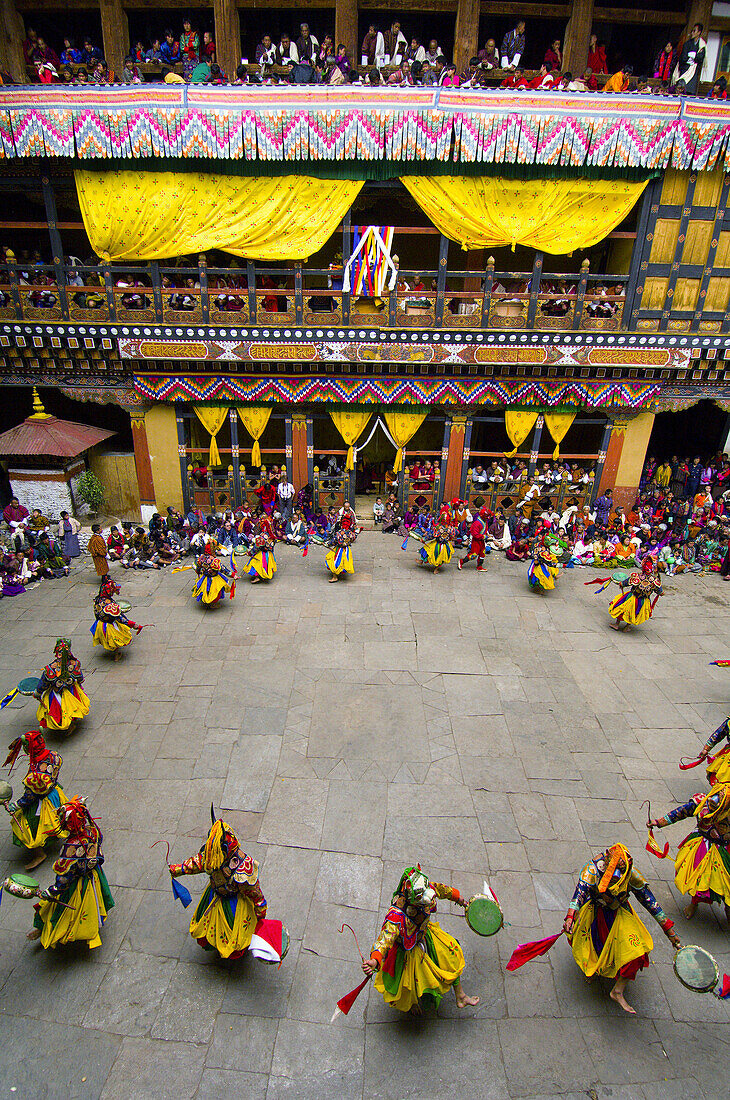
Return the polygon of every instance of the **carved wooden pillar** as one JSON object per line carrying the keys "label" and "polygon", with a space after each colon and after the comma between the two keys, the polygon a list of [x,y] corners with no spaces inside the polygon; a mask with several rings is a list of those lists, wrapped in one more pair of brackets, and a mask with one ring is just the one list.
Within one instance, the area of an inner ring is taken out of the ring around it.
{"label": "carved wooden pillar", "polygon": [[466,438],[468,417],[466,413],[459,412],[447,414],[444,448],[447,452],[445,466],[445,473],[441,472],[443,485],[442,498],[448,501],[460,496],[465,443]]}

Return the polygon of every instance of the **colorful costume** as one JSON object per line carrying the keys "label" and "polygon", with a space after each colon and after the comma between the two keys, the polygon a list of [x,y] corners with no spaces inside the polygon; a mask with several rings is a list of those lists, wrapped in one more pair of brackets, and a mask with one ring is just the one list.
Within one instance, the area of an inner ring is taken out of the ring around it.
{"label": "colorful costume", "polygon": [[711,785],[718,783],[730,783],[730,718],[726,718],[722,724],[708,739],[703,747],[702,754],[706,757],[712,749],[724,739],[728,742],[714,757],[712,761],[708,761],[707,768],[707,776]]}
{"label": "colorful costume", "polygon": [[206,606],[210,606],[225,598],[225,593],[229,590],[233,599],[235,592],[235,575],[225,568],[221,560],[216,554],[219,547],[215,539],[208,539],[205,552],[196,559],[195,568],[198,578],[192,589],[192,594],[196,601]]}
{"label": "colorful costume", "polygon": [[646,557],[642,563],[641,572],[633,572],[629,575],[628,584],[631,589],[627,592],[622,591],[609,605],[609,613],[619,624],[623,623],[624,628],[630,625],[639,625],[645,622],[652,616],[653,610],[652,596],[658,597],[662,592],[662,586],[652,557]]}
{"label": "colorful costume", "polygon": [[629,980],[649,964],[649,954],[653,948],[652,938],[630,903],[630,894],[634,895],[671,939],[674,925],[661,908],[644,878],[633,866],[633,859],[623,845],[617,843],[586,865],[582,870],[566,916],[566,923],[572,923],[568,936],[576,963],[588,978],[597,976]]}
{"label": "colorful costume", "polygon": [[442,512],[435,527],[434,538],[424,544],[419,552],[422,564],[431,567],[435,574],[442,565],[449,563],[453,552],[453,541],[455,534],[453,526],[446,520]]}
{"label": "colorful costume", "polygon": [[221,820],[214,821],[206,841],[197,854],[180,864],[169,864],[170,873],[174,878],[189,874],[208,874],[210,882],[204,891],[190,924],[190,933],[204,949],[217,951],[224,958],[237,958],[245,954],[260,923],[266,916],[267,904],[259,883],[257,862],[241,850],[238,839],[227,823]]}
{"label": "colorful costume", "polygon": [[486,552],[485,541],[487,534],[487,519],[489,515],[488,507],[483,506],[473,521],[470,528],[470,544],[468,552],[463,559],[459,559],[458,568],[462,569],[463,565],[473,558],[477,558],[477,570],[482,572]]}
{"label": "colorful costume", "polygon": [[12,769],[22,749],[27,753],[29,760],[28,771],[23,781],[24,793],[14,802],[7,803],[6,807],[12,818],[13,843],[31,850],[43,849],[49,837],[61,835],[63,831],[58,818],[58,809],[68,801],[57,780],[63,760],[59,754],[47,748],[42,734],[37,730],[32,730],[12,742],[4,765]]}
{"label": "colorful costume", "polygon": [[246,574],[251,578],[252,584],[262,580],[268,581],[272,579],[277,570],[277,564],[273,553],[275,540],[272,524],[268,515],[263,515],[258,519],[256,531],[253,537]]}
{"label": "colorful costume", "polygon": [[710,904],[717,902],[723,903],[730,918],[730,783],[716,783],[708,794],[699,793],[652,823],[659,829],[682,819],[694,817],[695,828],[679,845],[675,862],[675,884],[681,893],[691,895],[693,911],[699,902]]}
{"label": "colorful costume", "polygon": [[357,531],[351,526],[344,526],[338,522],[328,538],[327,543],[332,548],[325,557],[326,563],[332,575],[330,581],[337,580],[340,574],[344,572],[354,574],[354,559],[351,548],[357,538]]}
{"label": "colorful costume", "polygon": [[110,574],[106,574],[101,581],[99,592],[94,602],[95,625],[90,628],[95,645],[102,645],[107,651],[116,651],[130,644],[132,637],[131,630],[135,629],[139,633],[143,627],[127,618],[113,598],[121,589],[112,579]]}
{"label": "colorful costume", "polygon": [[436,911],[436,898],[447,899],[463,904],[459,891],[443,884],[430,882],[419,866],[406,869],[392,898],[392,902],[371,952],[370,961],[377,971],[373,984],[387,1003],[403,1012],[430,1006],[437,1008],[446,992],[454,985],[458,988],[465,963],[463,952],[457,940],[443,930],[431,917]]}
{"label": "colorful costume", "polygon": [[558,562],[554,553],[546,547],[538,544],[534,547],[532,559],[528,567],[528,579],[530,586],[533,590],[542,589],[546,591],[555,589],[555,580],[559,572]]}
{"label": "colorful costume", "polygon": [[[39,894],[41,901],[35,908],[34,928],[39,932],[42,946],[46,948],[78,940],[86,940],[90,949],[101,945],[100,931],[114,902],[103,870],[102,833],[90,816],[83,799],[75,798],[61,807],[58,814],[61,827],[67,831],[68,835],[53,866],[56,873],[55,883]],[[68,906],[57,905],[56,900]]]}
{"label": "colorful costume", "polygon": [[37,721],[42,729],[70,731],[77,720],[83,719],[89,713],[90,701],[81,687],[84,678],[80,663],[72,653],[69,639],[62,638],[57,640],[54,650],[54,659],[42,672],[36,693],[39,700],[37,711]]}

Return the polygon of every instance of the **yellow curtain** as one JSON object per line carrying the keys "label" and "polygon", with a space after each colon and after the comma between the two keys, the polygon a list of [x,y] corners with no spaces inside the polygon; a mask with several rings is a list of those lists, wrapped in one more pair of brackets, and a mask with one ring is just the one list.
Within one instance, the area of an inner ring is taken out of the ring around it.
{"label": "yellow curtain", "polygon": [[413,437],[427,416],[427,410],[410,412],[398,411],[386,411],[383,415],[387,427],[397,448],[393,469],[396,473],[400,471],[402,464],[404,448]]}
{"label": "yellow curtain", "polygon": [[505,414],[505,426],[508,436],[514,447],[513,451],[504,453],[506,457],[514,457],[521,446],[525,441],[536,423],[539,413],[536,411],[520,409],[506,409]]}
{"label": "yellow curtain", "polygon": [[556,445],[553,454],[553,460],[558,460],[559,456],[559,446],[567,433],[575,418],[577,410],[566,409],[554,411],[544,413],[544,420],[547,428]]}
{"label": "yellow curtain", "polygon": [[104,172],[75,171],[75,180],[83,222],[92,248],[104,260],[157,260],[177,257],[217,248],[248,259],[273,260],[307,259],[324,245],[362,188],[363,181],[317,179],[305,176],[243,177],[202,173],[124,170]]}
{"label": "yellow curtain", "polygon": [[346,470],[354,470],[354,453],[353,448],[358,439],[365,429],[371,417],[372,412],[355,409],[348,409],[334,411],[330,410],[330,416],[348,448],[346,463]]}
{"label": "yellow curtain", "polygon": [[216,441],[216,436],[226,420],[229,411],[227,407],[201,407],[193,406],[198,419],[205,429],[210,433],[211,437],[209,456],[209,466],[218,466],[222,463]]}
{"label": "yellow curtain", "polygon": [[253,440],[251,459],[252,466],[257,467],[261,465],[261,454],[259,442],[271,416],[272,408],[264,406],[238,407],[237,411],[241,421]]}
{"label": "yellow curtain", "polygon": [[438,229],[466,249],[519,244],[553,254],[565,254],[589,247],[602,240],[626,217],[644,190],[648,181],[641,182],[574,179],[538,179],[526,181],[496,177],[404,176],[400,180]]}

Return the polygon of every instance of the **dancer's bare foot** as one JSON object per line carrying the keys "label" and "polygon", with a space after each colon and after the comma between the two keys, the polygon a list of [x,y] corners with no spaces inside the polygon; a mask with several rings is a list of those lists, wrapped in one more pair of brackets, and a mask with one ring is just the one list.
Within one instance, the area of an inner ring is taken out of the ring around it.
{"label": "dancer's bare foot", "polygon": [[464,1008],[478,1005],[481,999],[477,996],[468,996],[460,987],[456,992],[456,999],[458,1007],[463,1009]]}
{"label": "dancer's bare foot", "polygon": [[423,1015],[423,1011],[420,1005],[416,1002],[411,1008],[408,1013],[414,1016],[419,1017]]}
{"label": "dancer's bare foot", "polygon": [[620,629],[620,626],[618,621],[614,620],[614,621],[610,623],[611,628],[617,631],[621,630]]}
{"label": "dancer's bare foot", "polygon": [[25,870],[30,871],[40,865],[47,857],[47,853],[41,849],[29,862],[25,864]]}
{"label": "dancer's bare foot", "polygon": [[32,941],[39,939],[41,935],[40,931],[35,928],[28,932],[26,938]]}
{"label": "dancer's bare foot", "polygon": [[683,910],[684,915],[687,920],[691,920],[694,916],[696,912],[698,904],[696,900],[692,900]]}
{"label": "dancer's bare foot", "polygon": [[122,650],[118,649],[115,652],[114,657],[114,661],[116,662],[120,660],[122,655],[121,651]]}
{"label": "dancer's bare foot", "polygon": [[623,1010],[629,1014],[636,1014],[634,1009],[627,1002],[623,994],[623,990],[620,990],[615,987],[609,993],[610,998],[620,1005]]}
{"label": "dancer's bare foot", "polygon": [[329,583],[334,583],[338,581],[339,580],[338,576],[333,574],[329,579]]}

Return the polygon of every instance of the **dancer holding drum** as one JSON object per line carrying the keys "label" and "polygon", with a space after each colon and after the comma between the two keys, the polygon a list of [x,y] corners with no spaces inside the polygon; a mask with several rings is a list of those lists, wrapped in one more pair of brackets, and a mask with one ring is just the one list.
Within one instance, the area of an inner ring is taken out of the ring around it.
{"label": "dancer holding drum", "polygon": [[626,1013],[636,1013],[625,999],[624,992],[627,982],[634,979],[639,970],[649,966],[649,954],[653,948],[653,940],[629,901],[632,894],[653,917],[677,950],[681,947],[673,922],[666,916],[643,876],[634,868],[633,859],[623,844],[617,843],[585,865],[581,872],[562,928],[568,936],[576,963],[590,981],[597,977],[607,977],[615,980],[609,995]]}
{"label": "dancer holding drum", "polygon": [[12,770],[22,750],[28,754],[28,771],[23,781],[24,793],[14,802],[10,801],[12,791],[3,804],[10,815],[14,844],[26,848],[31,856],[25,870],[32,870],[46,859],[45,845],[51,837],[62,835],[62,830],[58,815],[59,808],[68,801],[58,782],[62,759],[58,753],[48,749],[40,730],[32,730],[14,740],[9,747],[9,752],[4,764]]}
{"label": "dancer holding drum", "polygon": [[464,955],[458,941],[443,930],[432,917],[436,910],[437,899],[447,899],[466,909],[468,903],[455,888],[431,881],[419,866],[407,868],[402,875],[369,959],[363,959],[362,968],[367,977],[374,975],[375,987],[387,1003],[400,1011],[420,1015],[426,1006],[437,1008],[445,994],[453,987],[458,1007],[463,1008],[477,1005],[480,998],[467,995],[461,985],[461,976],[465,967]]}
{"label": "dancer holding drum", "polygon": [[130,644],[134,628],[138,635],[144,627],[128,619],[126,612],[131,608],[129,604],[121,601],[117,602],[114,598],[121,590],[108,573],[101,579],[99,592],[94,601],[95,624],[90,628],[94,646],[101,645],[109,652],[114,652],[116,661],[120,658],[122,648]]}
{"label": "dancer holding drum", "polygon": [[270,581],[277,571],[277,565],[274,554],[274,548],[276,540],[271,519],[266,513],[262,513],[258,518],[250,552],[246,573],[251,579],[251,583],[257,583],[261,581]]}
{"label": "dancer holding drum", "polygon": [[354,574],[354,559],[352,551],[352,547],[358,536],[358,531],[355,514],[348,502],[345,502],[326,541],[331,550],[326,554],[325,560],[331,574],[330,583],[338,582],[342,573]]}
{"label": "dancer holding drum", "polygon": [[[724,904],[726,917],[730,922],[730,783],[716,783],[707,794],[699,793],[661,817],[648,821],[649,828],[663,828],[678,821],[694,817],[695,828],[679,845],[675,861],[675,883],[680,892],[690,896],[690,902],[684,910],[685,918],[692,919],[700,903],[711,904],[717,902]],[[661,853],[654,844],[651,850],[660,858],[667,858],[668,845]]]}
{"label": "dancer holding drum", "polygon": [[231,600],[235,594],[235,573],[226,569],[218,555],[219,545],[215,538],[209,537],[205,545],[205,552],[196,559],[195,568],[198,578],[192,590],[192,594],[196,601],[205,606],[211,606],[224,599],[226,592],[230,592]]}
{"label": "dancer holding drum", "polygon": [[431,568],[434,574],[438,573],[442,565],[448,564],[451,559],[456,529],[454,525],[454,520],[449,506],[446,502],[441,508],[435,527],[433,537],[425,541],[419,552],[421,564]]}
{"label": "dancer holding drum", "polygon": [[70,640],[66,638],[59,638],[56,642],[53,661],[45,667],[39,680],[36,694],[39,701],[37,712],[37,721],[42,729],[70,732],[74,729],[77,721],[82,719],[89,713],[90,701],[81,686],[84,679],[80,661],[72,654]]}
{"label": "dancer holding drum", "polygon": [[548,591],[555,589],[555,582],[559,572],[558,560],[554,553],[547,547],[536,542],[532,552],[532,559],[528,566],[528,581],[532,591]]}
{"label": "dancer holding drum", "polygon": [[[239,958],[247,952],[267,962],[280,962],[288,951],[289,934],[279,921],[266,920],[267,903],[260,886],[257,861],[243,851],[236,835],[225,821],[216,818],[211,804],[212,826],[205,842],[196,855],[179,864],[168,864],[173,880],[185,875],[208,874],[209,882],[201,897],[190,924],[190,934],[206,950],[216,950],[222,958]],[[191,898],[185,887],[175,884],[175,893],[187,908]]]}

